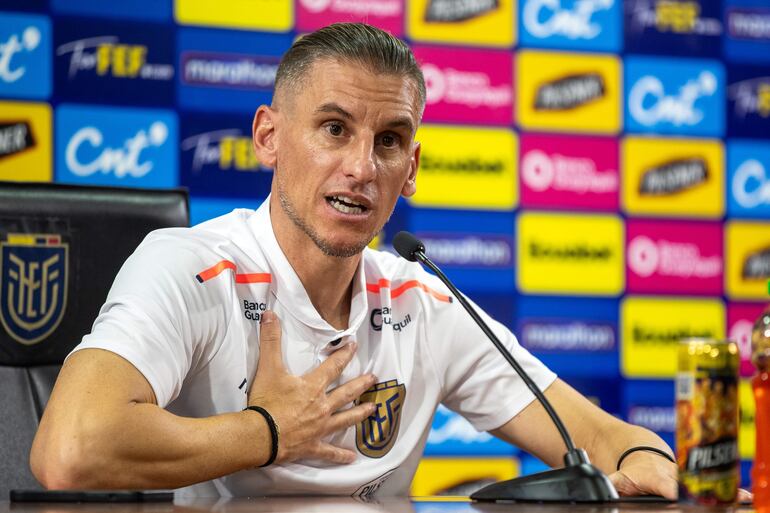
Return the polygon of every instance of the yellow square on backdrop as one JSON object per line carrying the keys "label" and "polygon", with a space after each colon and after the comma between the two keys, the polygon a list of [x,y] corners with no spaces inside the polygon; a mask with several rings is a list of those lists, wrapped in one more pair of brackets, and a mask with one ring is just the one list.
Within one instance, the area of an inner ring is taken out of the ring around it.
{"label": "yellow square on backdrop", "polygon": [[738,438],[740,459],[753,459],[755,455],[756,442],[755,419],[755,401],[752,387],[751,380],[741,379],[739,385],[740,422]]}
{"label": "yellow square on backdrop", "polygon": [[607,134],[616,134],[621,128],[621,64],[619,58],[613,55],[580,54],[534,51],[525,50],[516,55],[516,118],[520,126],[527,129],[536,130]]}
{"label": "yellow square on backdrop", "polygon": [[17,181],[50,182],[53,176],[52,161],[52,109],[48,103],[33,103],[0,101],[0,161],[0,180]]}
{"label": "yellow square on backdrop", "polygon": [[[411,485],[410,496],[420,497],[442,495],[465,495],[467,500],[467,492],[462,492],[459,488],[475,481],[496,481],[507,480],[518,476],[520,472],[518,460],[514,457],[508,456],[502,458],[446,458],[434,457],[421,459]],[[453,489],[457,489],[457,493],[451,493]]]}
{"label": "yellow square on backdrop", "polygon": [[416,134],[416,140],[421,143],[421,158],[417,176],[417,192],[409,201],[419,207],[486,209],[513,209],[517,201],[516,163],[517,159],[517,140],[513,131],[506,129],[478,128],[432,125],[423,125]]}
{"label": "yellow square on backdrop", "polygon": [[709,218],[721,218],[724,212],[725,194],[724,152],[722,141],[710,139],[687,139],[644,137],[626,137],[622,142],[621,150],[622,168],[622,195],[621,202],[625,211],[630,214]]}
{"label": "yellow square on backdrop", "polygon": [[770,277],[770,225],[766,222],[736,221],[728,221],[725,226],[725,287],[726,295],[733,299],[759,299],[768,300],[768,281]]}
{"label": "yellow square on backdrop", "polygon": [[620,348],[621,368],[622,376],[629,378],[675,378],[678,366],[678,350],[680,342],[683,338],[704,337],[723,339],[725,335],[725,309],[723,301],[716,299],[652,297],[630,296],[622,300],[620,309],[621,313],[620,320],[622,328]]}
{"label": "yellow square on backdrop", "polygon": [[472,2],[455,2],[451,0],[407,0],[408,5],[407,16],[407,33],[410,38],[417,41],[503,47],[509,47],[514,45],[516,20],[513,0],[486,1],[476,2],[475,10]]}
{"label": "yellow square on backdrop", "polygon": [[175,19],[179,24],[244,29],[252,29],[270,31],[287,31],[292,28],[294,20],[294,0],[220,0],[213,2],[202,0],[175,0],[174,5]]}
{"label": "yellow square on backdrop", "polygon": [[517,221],[519,271],[517,275],[518,288],[524,293],[597,295],[617,295],[623,292],[625,284],[624,249],[624,224],[619,217],[608,215],[593,215],[534,212],[522,212]]}

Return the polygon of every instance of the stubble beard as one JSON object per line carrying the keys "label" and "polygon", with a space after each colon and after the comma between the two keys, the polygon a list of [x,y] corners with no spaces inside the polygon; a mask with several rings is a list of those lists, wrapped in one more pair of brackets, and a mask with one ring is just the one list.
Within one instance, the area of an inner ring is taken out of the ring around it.
{"label": "stubble beard", "polygon": [[278,187],[279,202],[284,212],[291,221],[310,238],[323,254],[327,256],[339,258],[348,258],[356,255],[362,252],[374,238],[382,228],[382,225],[372,234],[365,239],[356,244],[346,245],[334,245],[329,241],[323,238],[307,223],[302,219],[294,208],[285,192],[282,182],[278,179],[277,183]]}

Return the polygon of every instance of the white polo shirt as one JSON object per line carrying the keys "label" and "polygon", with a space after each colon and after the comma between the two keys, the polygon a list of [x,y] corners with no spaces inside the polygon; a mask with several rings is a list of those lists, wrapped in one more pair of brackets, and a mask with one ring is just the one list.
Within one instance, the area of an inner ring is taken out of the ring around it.
{"label": "white polo shirt", "polygon": [[[304,460],[262,469],[246,470],[185,489],[182,494],[233,496],[307,494],[406,494],[420,458],[439,402],[466,417],[481,432],[501,427],[534,399],[533,395],[438,279],[424,271],[420,265],[383,252],[366,249],[354,279],[349,327],[338,331],[320,317],[277,242],[271,226],[268,200],[256,211],[241,209],[191,228],[162,229],[151,233],[125,262],[91,331],[76,349],[99,348],[113,351],[132,363],[148,379],[160,406],[182,416],[203,417],[243,410],[259,356],[259,318],[264,309],[273,309],[281,320],[283,357],[288,370],[296,375],[306,373],[353,339],[360,347],[341,377],[341,383],[371,371],[381,382],[362,399],[378,403],[378,411],[365,422],[329,437],[329,442],[355,451],[358,457],[352,465],[340,465]],[[483,314],[490,326],[542,389],[548,387],[556,376],[522,348],[507,328]]]}

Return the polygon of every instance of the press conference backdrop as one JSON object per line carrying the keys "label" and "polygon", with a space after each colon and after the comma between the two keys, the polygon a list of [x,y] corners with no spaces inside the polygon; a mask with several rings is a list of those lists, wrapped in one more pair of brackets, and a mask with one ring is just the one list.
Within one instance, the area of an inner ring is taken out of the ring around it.
{"label": "press conference backdrop", "polygon": [[[256,207],[268,193],[271,175],[251,154],[250,125],[255,107],[270,100],[278,59],[298,35],[335,21],[365,20],[407,40],[422,64],[428,90],[424,124],[417,136],[423,148],[417,195],[401,203],[378,241],[384,248],[399,229],[410,229],[425,241],[430,255],[474,299],[518,334],[519,340],[569,382],[613,414],[656,431],[673,444],[676,340],[688,335],[735,338],[740,344],[744,379],[754,372],[748,359],[750,326],[766,303],[770,265],[770,5],[767,0],[501,0],[135,0],[124,3],[93,0],[0,0],[0,179],[153,187],[188,186],[194,224],[237,207]],[[474,429],[446,409],[439,409],[413,492],[465,491],[470,485],[537,469],[538,461]],[[745,478],[753,450],[753,408],[749,386],[743,381],[740,450]]]}

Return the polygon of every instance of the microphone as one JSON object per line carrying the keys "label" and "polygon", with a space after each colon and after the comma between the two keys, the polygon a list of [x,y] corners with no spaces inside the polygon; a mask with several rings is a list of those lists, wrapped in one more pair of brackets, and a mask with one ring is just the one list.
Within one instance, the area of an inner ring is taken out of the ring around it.
{"label": "microphone", "polygon": [[566,446],[567,451],[564,457],[565,467],[547,471],[493,484],[483,488],[470,496],[473,500],[486,502],[497,501],[548,502],[564,503],[571,502],[606,502],[618,499],[617,491],[604,473],[591,464],[585,451],[575,446],[564,424],[540,389],[466,299],[444,274],[425,254],[425,248],[422,242],[409,232],[401,231],[393,238],[393,246],[400,256],[412,262],[419,261],[434,272],[437,276],[450,290],[455,297],[515,371],[541,404],[555,425]]}

